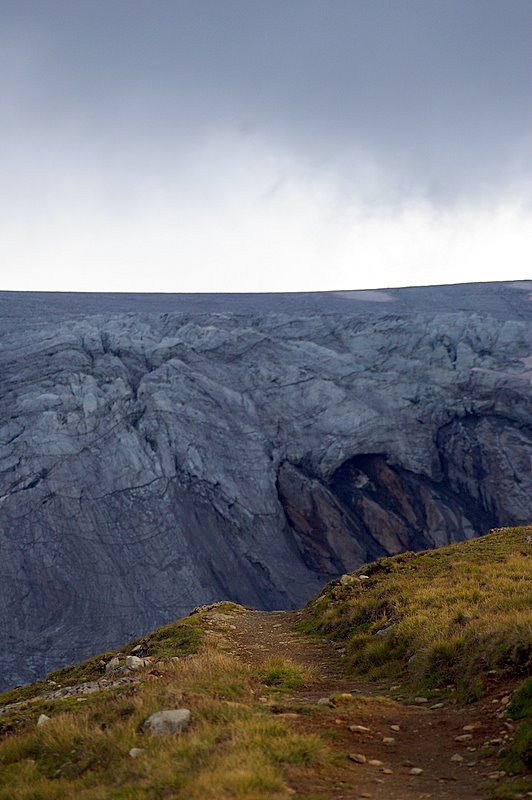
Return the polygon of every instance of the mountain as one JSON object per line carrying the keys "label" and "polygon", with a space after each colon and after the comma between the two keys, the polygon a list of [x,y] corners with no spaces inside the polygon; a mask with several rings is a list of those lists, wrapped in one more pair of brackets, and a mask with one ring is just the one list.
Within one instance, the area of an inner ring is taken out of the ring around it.
{"label": "mountain", "polygon": [[435,546],[480,535],[493,527],[526,523],[531,518],[532,282],[298,295],[83,295],[0,293],[0,495],[2,683],[5,687],[37,678],[54,667],[109,648],[187,613],[193,606],[225,597],[265,609],[296,607],[331,579],[381,555]]}

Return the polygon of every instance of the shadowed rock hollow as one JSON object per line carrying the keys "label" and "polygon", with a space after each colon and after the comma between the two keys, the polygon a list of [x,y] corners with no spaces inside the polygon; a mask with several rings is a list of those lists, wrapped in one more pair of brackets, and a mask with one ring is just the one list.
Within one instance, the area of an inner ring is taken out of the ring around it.
{"label": "shadowed rock hollow", "polygon": [[52,295],[1,293],[0,494],[2,683],[4,687],[33,679],[54,667],[120,643],[188,612],[193,605],[226,598],[268,609],[300,605],[333,577],[384,554],[439,545],[485,533],[490,527],[530,522],[532,430],[531,425],[532,343],[530,333],[532,283],[313,295],[250,296]]}

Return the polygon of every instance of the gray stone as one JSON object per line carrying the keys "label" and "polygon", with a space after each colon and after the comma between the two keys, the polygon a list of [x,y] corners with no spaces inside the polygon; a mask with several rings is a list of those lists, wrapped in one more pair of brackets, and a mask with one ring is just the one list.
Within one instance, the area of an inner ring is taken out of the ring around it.
{"label": "gray stone", "polygon": [[134,655],[126,656],[126,661],[125,665],[127,669],[132,670],[137,670],[145,666],[146,663],[145,660]]}
{"label": "gray stone", "polygon": [[356,753],[348,753],[348,758],[356,763],[364,764],[367,762],[367,758],[364,754]]}
{"label": "gray stone", "polygon": [[355,583],[357,579],[356,577],[348,574],[345,574],[341,576],[340,581],[341,585],[349,585]]}
{"label": "gray stone", "polygon": [[47,724],[50,720],[51,718],[47,715],[43,713],[41,713],[37,721],[37,726],[41,726]]}
{"label": "gray stone", "polygon": [[143,724],[142,730],[156,735],[180,734],[189,725],[191,717],[191,713],[189,709],[181,708],[180,709],[164,710],[157,712],[148,717]]}
{"label": "gray stone", "polygon": [[120,667],[120,662],[119,658],[115,656],[108,661],[105,667],[105,669],[106,673],[107,673],[118,670]]}
{"label": "gray stone", "polygon": [[394,290],[384,303],[367,302],[358,293],[267,297],[83,296],[0,294],[0,549],[6,569],[0,584],[1,688],[31,681],[55,668],[117,647],[202,605],[224,598],[267,609],[299,606],[328,582],[386,554],[443,545],[487,532],[492,527],[529,522],[532,483],[530,283]]}
{"label": "gray stone", "polygon": [[129,750],[129,756],[132,758],[137,758],[142,755],[146,752],[145,749],[141,748],[134,747]]}

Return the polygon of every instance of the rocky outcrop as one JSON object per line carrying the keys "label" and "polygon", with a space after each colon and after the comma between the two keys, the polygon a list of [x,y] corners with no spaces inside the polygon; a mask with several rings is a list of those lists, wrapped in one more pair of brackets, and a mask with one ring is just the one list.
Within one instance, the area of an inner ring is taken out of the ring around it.
{"label": "rocky outcrop", "polygon": [[[335,313],[262,309],[235,313],[178,311],[113,310],[99,314],[43,302],[30,316],[15,309],[28,309],[29,298],[14,297],[0,333],[0,496],[2,677],[5,686],[33,679],[49,669],[121,643],[189,611],[195,605],[225,597],[267,609],[300,605],[326,581],[382,554],[437,545],[481,534],[491,527],[530,521],[532,480],[530,289],[525,284],[489,294],[490,314],[446,309],[426,313],[420,300],[394,309],[393,295],[383,303],[356,301],[351,294]],[[435,308],[438,288],[423,291]]]}

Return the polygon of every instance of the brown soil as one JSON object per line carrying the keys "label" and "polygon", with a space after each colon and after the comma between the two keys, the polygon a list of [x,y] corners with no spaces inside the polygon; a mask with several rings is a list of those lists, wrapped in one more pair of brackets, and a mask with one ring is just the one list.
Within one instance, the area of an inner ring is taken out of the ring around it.
{"label": "brown soil", "polygon": [[[497,779],[491,775],[499,770],[497,754],[502,739],[508,736],[512,724],[505,721],[500,701],[513,687],[497,685],[483,701],[466,706],[447,701],[444,708],[432,710],[426,705],[408,705],[389,698],[390,684],[379,685],[345,677],[336,647],[333,643],[316,644],[296,632],[295,627],[301,616],[300,612],[260,612],[247,610],[232,616],[230,626],[223,621],[213,620],[211,630],[221,633],[228,649],[248,663],[257,665],[275,656],[287,657],[314,671],[317,679],[276,701],[268,700],[272,713],[285,714],[284,718],[295,730],[322,735],[338,756],[333,765],[313,769],[292,769],[289,774],[290,784],[296,795],[319,798],[374,798],[378,800],[419,800],[431,798],[442,800],[481,800]],[[316,703],[321,698],[347,693],[350,697],[336,698],[328,706]],[[348,729],[353,724],[367,726],[371,733],[355,733]],[[367,763],[356,763],[346,756],[350,754],[364,754]],[[465,733],[471,734],[471,738],[461,742],[454,738]],[[422,774],[411,775],[411,768],[422,768]],[[382,762],[382,766],[368,764],[372,758]],[[384,744],[384,737],[394,738],[394,744]],[[462,757],[463,761],[451,760],[455,753]],[[474,730],[464,731],[467,725],[475,725]],[[400,731],[393,731],[391,725],[400,725]]]}

